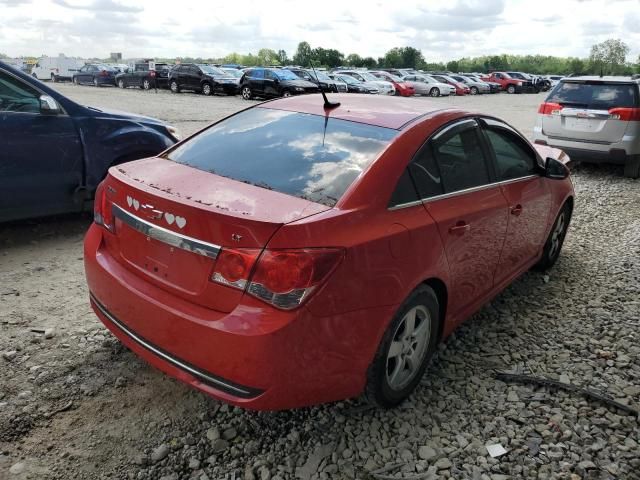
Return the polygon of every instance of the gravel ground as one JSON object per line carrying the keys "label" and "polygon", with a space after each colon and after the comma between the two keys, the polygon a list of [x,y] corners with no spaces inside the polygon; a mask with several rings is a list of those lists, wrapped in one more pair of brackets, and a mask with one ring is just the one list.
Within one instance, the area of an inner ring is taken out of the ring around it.
{"label": "gravel ground", "polygon": [[[566,390],[503,382],[495,379],[495,370],[508,370],[589,387],[637,410],[640,402],[640,286],[640,183],[622,177],[620,168],[581,166],[573,174],[577,197],[573,221],[559,262],[549,274],[527,273],[471,319],[443,344],[412,399],[394,411],[371,410],[358,399],[294,411],[274,413],[246,412],[217,402],[153,370],[124,348],[101,326],[89,308],[82,263],[82,237],[90,221],[88,217],[65,217],[0,225],[0,478],[89,479],[99,478],[182,479],[416,479],[640,479],[640,457],[638,417]],[[64,93],[84,103],[152,115],[170,122],[187,134],[248,104],[241,99],[56,85]],[[541,95],[501,96],[436,99],[444,104],[456,104],[496,114],[530,135]],[[500,443],[507,452],[493,459],[485,446]]]}

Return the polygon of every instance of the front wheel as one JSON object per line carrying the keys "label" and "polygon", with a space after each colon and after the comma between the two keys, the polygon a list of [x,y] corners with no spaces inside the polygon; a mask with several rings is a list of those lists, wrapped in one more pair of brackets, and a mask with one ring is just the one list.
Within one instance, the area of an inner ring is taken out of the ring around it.
{"label": "front wheel", "polygon": [[479,92],[477,87],[473,86],[474,87],[471,87],[470,91],[471,95],[477,95]]}
{"label": "front wheel", "polygon": [[207,83],[204,83],[202,86],[202,92],[205,96],[209,96],[212,95],[213,91],[211,84]]}
{"label": "front wheel", "polygon": [[375,357],[367,372],[367,384],[365,388],[365,397],[370,403],[383,408],[394,407],[406,399],[416,388],[437,346],[439,325],[439,306],[436,294],[430,287],[422,286],[415,290],[399,309],[384,335]]}
{"label": "front wheel", "polygon": [[438,97],[440,96],[440,92],[438,88],[436,87],[435,87],[431,89],[429,94],[430,94],[431,97]]}
{"label": "front wheel", "polygon": [[51,82],[53,83],[57,83],[57,77],[52,72],[51,77]]}
{"label": "front wheel", "polygon": [[150,81],[148,79],[144,79],[142,83],[142,88],[145,90],[149,90],[151,87]]}
{"label": "front wheel", "polygon": [[507,89],[507,93],[512,94],[514,94],[516,90],[515,86],[513,85],[508,85]]}
{"label": "front wheel", "polygon": [[179,93],[180,91],[180,89],[176,81],[171,81],[170,84],[170,88],[171,92],[175,93]]}
{"label": "front wheel", "polygon": [[250,87],[248,86],[244,86],[241,90],[241,95],[244,100],[249,100],[253,98],[253,95]]}
{"label": "front wheel", "polygon": [[291,92],[287,90],[286,90],[282,92],[282,97],[285,97],[286,98],[291,96]]}
{"label": "front wheel", "polygon": [[126,88],[125,87],[125,85],[124,80],[120,79],[118,81],[118,87],[122,89]]}
{"label": "front wheel", "polygon": [[99,83],[97,79],[97,78],[94,77],[93,82],[93,83],[95,87],[99,87]]}
{"label": "front wheel", "polygon": [[552,267],[557,261],[565,239],[571,216],[571,209],[569,205],[565,204],[559,213],[556,219],[549,235],[543,249],[543,254],[541,258],[534,268],[537,270],[543,271]]}
{"label": "front wheel", "polygon": [[79,86],[79,83],[77,77],[73,77],[72,79],[72,83],[77,86],[78,84]]}

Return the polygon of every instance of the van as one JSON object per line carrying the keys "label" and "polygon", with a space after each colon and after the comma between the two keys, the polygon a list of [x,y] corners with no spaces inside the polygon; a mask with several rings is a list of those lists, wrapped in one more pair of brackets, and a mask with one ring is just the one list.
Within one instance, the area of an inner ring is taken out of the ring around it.
{"label": "van", "polygon": [[56,82],[64,80],[71,81],[73,74],[77,72],[84,64],[84,62],[74,58],[69,58],[61,54],[57,57],[49,57],[45,56],[40,58],[32,70],[32,76],[40,80],[51,80],[52,82]]}

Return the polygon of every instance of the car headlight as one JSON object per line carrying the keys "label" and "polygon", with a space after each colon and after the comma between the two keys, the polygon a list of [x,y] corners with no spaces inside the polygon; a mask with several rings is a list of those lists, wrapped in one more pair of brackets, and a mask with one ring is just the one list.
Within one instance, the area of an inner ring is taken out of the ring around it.
{"label": "car headlight", "polygon": [[173,137],[176,141],[180,141],[182,138],[180,131],[176,128],[172,126],[166,126],[166,128],[172,138]]}
{"label": "car headlight", "polygon": [[522,86],[523,82],[520,81],[518,82],[517,83],[518,86]]}
{"label": "car headlight", "polygon": [[302,87],[295,87],[295,90],[298,91],[304,91],[304,88]]}

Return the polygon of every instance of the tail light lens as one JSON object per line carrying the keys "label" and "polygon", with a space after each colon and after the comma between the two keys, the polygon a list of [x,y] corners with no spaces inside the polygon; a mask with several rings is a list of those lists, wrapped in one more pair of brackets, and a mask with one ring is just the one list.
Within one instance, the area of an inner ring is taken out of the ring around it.
{"label": "tail light lens", "polygon": [[95,193],[94,202],[94,222],[110,231],[114,231],[114,224],[111,203],[107,197],[106,193],[105,182],[103,181],[98,186]]}
{"label": "tail light lens", "polygon": [[539,108],[538,113],[546,115],[558,115],[563,108],[563,106],[557,103],[547,102],[541,104]]}
{"label": "tail light lens", "polygon": [[613,108],[608,110],[611,119],[619,120],[624,121],[640,121],[640,108]]}
{"label": "tail light lens", "polygon": [[279,250],[264,250],[261,255],[256,249],[224,249],[218,257],[212,279],[213,281],[246,291],[253,296],[280,309],[289,310],[299,307],[323,284],[344,256],[343,249],[325,248],[311,249]]}

